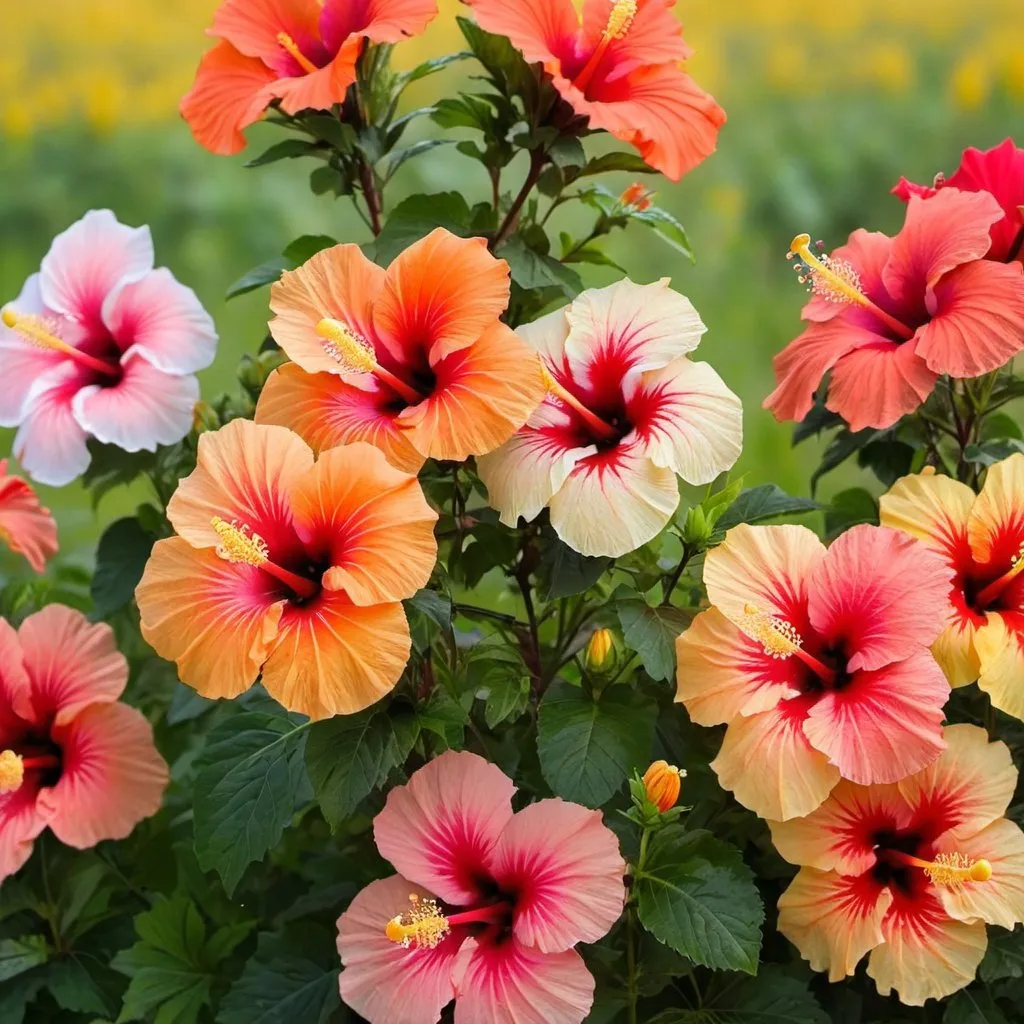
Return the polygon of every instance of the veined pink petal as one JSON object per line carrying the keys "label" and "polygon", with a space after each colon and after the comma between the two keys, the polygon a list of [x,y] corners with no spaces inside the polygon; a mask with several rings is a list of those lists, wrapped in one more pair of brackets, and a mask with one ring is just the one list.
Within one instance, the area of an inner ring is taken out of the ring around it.
{"label": "veined pink petal", "polygon": [[46,822],[37,809],[38,786],[27,781],[16,792],[0,795],[0,883],[16,872],[27,862],[32,852],[34,841],[46,827]]}
{"label": "veined pink petal", "polygon": [[20,427],[14,441],[13,452],[23,468],[35,481],[52,486],[64,486],[82,474],[88,466],[91,458],[86,443],[88,435],[75,418],[72,407],[73,399],[88,377],[73,364],[64,363],[55,369],[43,389],[31,397],[24,411]]}
{"label": "veined pink petal", "polygon": [[25,721],[34,721],[34,712],[31,697],[31,682],[24,664],[24,658],[18,634],[6,619],[0,618],[0,743],[6,744],[13,740],[15,733],[23,727]]}
{"label": "veined pink petal", "polygon": [[6,542],[10,549],[24,556],[36,573],[44,572],[46,561],[58,552],[57,526],[49,510],[41,505],[37,494],[23,479],[7,474],[7,460],[0,460],[0,542]]}
{"label": "veined pink petal", "polygon": [[[864,229],[857,229],[850,234],[847,244],[835,248],[830,259],[851,264],[857,273],[861,289],[868,298],[884,307],[892,302],[884,287],[882,276],[891,251],[892,239],[882,232],[870,232]],[[811,297],[800,313],[805,321],[818,322],[830,320],[843,313],[870,330],[879,326],[877,318],[867,310],[858,310],[844,303],[831,301],[825,297],[812,292]]]}

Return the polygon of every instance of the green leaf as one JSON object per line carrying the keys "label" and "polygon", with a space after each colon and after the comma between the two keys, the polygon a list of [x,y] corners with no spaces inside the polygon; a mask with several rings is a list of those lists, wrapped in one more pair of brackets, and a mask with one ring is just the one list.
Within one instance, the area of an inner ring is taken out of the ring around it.
{"label": "green leaf", "polygon": [[47,987],[60,1007],[69,1011],[106,1017],[114,1015],[121,1004],[120,993],[125,981],[104,964],[91,957],[86,961],[73,954],[53,963],[47,975]]}
{"label": "green leaf", "polygon": [[635,874],[640,922],[658,939],[699,965],[724,970],[738,970],[753,975],[757,970],[764,910],[751,874],[735,848],[716,839],[704,831],[686,833],[674,826],[655,835],[645,866]]}
{"label": "green leaf", "polygon": [[110,525],[103,534],[98,544],[95,570],[90,589],[94,605],[95,615],[99,618],[107,617],[131,601],[136,587],[140,580],[154,543],[154,538],[144,531],[136,518],[123,518]]}
{"label": "green leaf", "polygon": [[688,235],[684,227],[674,216],[664,209],[652,206],[646,210],[637,210],[629,212],[630,219],[642,222],[649,226],[676,250],[684,255],[692,262],[696,262],[696,256],[692,249]]}
{"label": "green leaf", "polygon": [[587,696],[581,689],[558,679],[546,692],[539,709],[538,732],[538,751],[543,775],[557,796],[592,807],[601,806],[622,787],[631,771],[645,767],[650,759],[657,713],[654,701],[624,686],[611,686],[597,700]]}
{"label": "green leaf", "polygon": [[443,227],[455,234],[464,237],[472,233],[470,229],[472,214],[462,194],[456,191],[436,194],[419,194],[409,197],[393,209],[389,215],[380,236],[366,250],[379,265],[386,266],[400,253],[410,245],[438,227]]}
{"label": "green leaf", "polygon": [[83,484],[91,490],[93,509],[97,506],[104,495],[119,486],[126,486],[135,480],[139,475],[152,469],[155,465],[157,457],[156,453],[145,451],[134,453],[128,453],[114,445],[101,444],[91,439],[88,443],[90,463],[82,477]]}
{"label": "green leaf", "polygon": [[372,708],[354,715],[340,716],[312,725],[306,747],[306,765],[313,788],[326,820],[335,830],[372,791],[384,783],[392,769],[404,763],[417,739],[420,727],[413,715],[392,714],[389,708]]}
{"label": "green leaf", "polygon": [[42,936],[26,936],[21,938],[0,940],[0,982],[4,982],[46,962],[50,954],[50,949],[46,939]]}
{"label": "green leaf", "polygon": [[972,986],[957,993],[948,1003],[943,1018],[943,1024],[1009,1024],[1008,1019],[996,1003],[991,992],[984,988]]}
{"label": "green leaf", "polygon": [[503,722],[517,718],[525,711],[529,701],[530,685],[529,676],[522,664],[495,662],[484,674],[482,684],[487,690],[484,718],[489,729],[494,729]]}
{"label": "green leaf", "polygon": [[337,187],[341,180],[338,170],[330,165],[315,168],[311,173],[309,180],[309,186],[314,195],[323,195],[331,191],[337,191]]}
{"label": "green leaf", "polygon": [[618,616],[626,644],[639,655],[646,671],[656,681],[667,680],[674,677],[676,664],[675,641],[690,623],[692,616],[682,610],[672,606],[653,607],[641,601],[627,601],[618,605]]}
{"label": "green leaf", "polygon": [[618,171],[649,174],[658,173],[637,154],[628,152],[612,152],[591,159],[580,172],[579,177],[596,175],[607,172]]}
{"label": "green leaf", "polygon": [[395,152],[390,156],[384,176],[386,181],[389,181],[404,163],[441,146],[454,144],[454,139],[428,139],[416,142],[409,146]]}
{"label": "green leaf", "polygon": [[855,525],[866,523],[878,525],[879,511],[875,498],[864,488],[852,488],[837,493],[826,508],[825,523],[827,537],[833,538]]}
{"label": "green leaf", "polygon": [[216,1024],[326,1024],[340,1003],[338,987],[338,971],[310,959],[287,938],[265,933],[260,935],[257,952],[246,964],[242,975],[224,998]]}
{"label": "green leaf", "polygon": [[458,16],[457,22],[473,53],[504,93],[514,93],[524,96],[532,96],[536,89],[536,79],[532,70],[521,54],[506,37],[486,32],[470,19]]}
{"label": "green leaf", "polygon": [[244,164],[245,168],[254,168],[270,164],[285,159],[290,159],[309,155],[317,151],[317,147],[307,140],[297,139],[287,139],[271,146],[260,155],[251,159]]}
{"label": "green leaf", "polygon": [[555,537],[543,550],[541,559],[542,579],[541,596],[543,600],[550,601],[579,594],[594,586],[612,562],[611,558],[583,556]]}
{"label": "green leaf", "polygon": [[34,1000],[47,981],[45,969],[37,968],[19,975],[13,979],[0,984],[0,1020],[5,1024],[23,1024],[26,1009]]}
{"label": "green leaf", "polygon": [[256,267],[249,271],[228,288],[225,297],[228,300],[256,290],[277,281],[285,270],[293,269],[291,262],[282,257],[277,257]]}
{"label": "green leaf", "polygon": [[463,51],[427,60],[400,76],[401,88],[428,76],[432,75],[450,65],[470,58],[473,54]]}
{"label": "green leaf", "polygon": [[547,149],[547,154],[551,161],[559,168],[582,168],[586,164],[587,158],[581,141],[577,137],[565,135],[559,135],[551,146]]}
{"label": "green leaf", "polygon": [[196,762],[197,772],[194,788],[194,828],[196,856],[203,870],[216,869],[230,897],[248,866],[277,844],[298,808],[310,798],[303,760],[307,723],[299,724],[291,717],[258,712],[246,712],[232,716],[212,732]]}
{"label": "green leaf", "polygon": [[550,287],[559,288],[567,298],[575,298],[582,289],[582,282],[576,272],[549,256],[540,253],[529,247],[519,235],[513,235],[495,254],[508,262],[513,281],[523,289],[530,290]]}
{"label": "green leaf", "polygon": [[754,523],[784,515],[791,516],[819,510],[821,506],[813,500],[790,496],[774,484],[765,484],[743,491],[717,522],[716,534],[723,534],[733,527],[742,523]]}
{"label": "green leaf", "polygon": [[970,444],[964,450],[964,460],[987,467],[995,464],[1017,453],[1024,452],[1024,443],[1014,438],[1004,438],[1002,439],[986,441],[980,444]]}
{"label": "green leaf", "polygon": [[337,150],[344,153],[351,153],[356,145],[357,139],[356,131],[351,125],[340,120],[336,116],[326,114],[308,115],[304,118],[305,123],[316,135],[320,139],[328,143]]}
{"label": "green leaf", "polygon": [[452,617],[452,604],[451,599],[435,591],[423,589],[409,599],[403,602],[409,622],[414,649],[421,654],[430,648],[441,632],[450,629]]}
{"label": "green leaf", "polygon": [[325,235],[303,235],[292,241],[283,251],[283,257],[296,267],[302,265],[319,252],[339,244],[333,237]]}
{"label": "green leaf", "polygon": [[1012,932],[993,927],[989,929],[989,940],[987,950],[979,969],[979,976],[986,984],[1007,978],[1024,978],[1024,928],[1018,927]]}

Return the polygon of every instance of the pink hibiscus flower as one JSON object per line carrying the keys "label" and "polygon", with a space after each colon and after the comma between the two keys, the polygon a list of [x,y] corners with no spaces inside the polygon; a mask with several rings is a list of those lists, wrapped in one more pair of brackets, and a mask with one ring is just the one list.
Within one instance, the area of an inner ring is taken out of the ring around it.
{"label": "pink hibiscus flower", "polygon": [[7,475],[8,460],[0,460],[0,541],[7,545],[11,550],[24,556],[34,570],[39,574],[44,570],[46,561],[58,552],[57,527],[49,509],[41,506],[38,496],[26,482],[17,477]]}
{"label": "pink hibiscus flower", "polygon": [[621,914],[624,903],[624,865],[615,835],[602,823],[601,813],[553,798],[512,813],[513,783],[497,768],[471,752],[448,752],[417,771],[406,785],[393,790],[373,825],[377,847],[401,874],[368,885],[340,918],[338,947],[344,967],[340,983],[342,998],[372,1024],[436,1024],[444,1007],[455,998],[459,1024],[523,1023],[543,1020],[547,1024],[581,1024],[593,1002],[594,981],[574,945],[603,938]]}
{"label": "pink hibiscus flower", "polygon": [[763,403],[780,420],[802,420],[812,408],[814,395],[826,372],[832,371],[826,406],[843,417],[853,430],[890,427],[903,415],[914,411],[929,396],[940,374],[969,379],[999,368],[1024,348],[1024,268],[1019,264],[1001,264],[984,259],[990,248],[990,230],[1004,215],[998,203],[989,193],[945,188],[929,198],[910,196],[903,229],[893,238],[859,229],[830,256],[814,254],[807,234],[794,239],[790,254],[800,258],[796,266],[814,294],[801,315],[811,325],[774,358],[777,388]]}
{"label": "pink hibiscus flower", "polygon": [[1009,262],[1024,256],[1024,149],[1017,147],[1010,137],[999,145],[986,151],[971,147],[964,151],[959,169],[949,179],[942,174],[937,175],[932,186],[914,184],[903,177],[891,192],[906,202],[913,196],[929,197],[948,187],[970,192],[987,192],[995,198],[1003,212],[1002,218],[993,224],[990,232],[991,246],[986,258],[1000,262]]}
{"label": "pink hibiscus flower", "polygon": [[15,872],[29,859],[35,838],[48,826],[64,844],[84,850],[106,839],[124,839],[138,823],[158,810],[168,779],[167,765],[155,748],[151,726],[139,711],[117,701],[128,680],[128,662],[117,650],[112,630],[105,624],[90,624],[80,612],[60,605],[51,605],[24,620],[18,632],[0,618],[0,881]]}
{"label": "pink hibiscus flower", "polygon": [[152,241],[148,227],[132,228],[120,224],[109,210],[91,211],[55,239],[38,272],[28,278],[19,297],[3,309],[0,348],[4,363],[4,387],[0,396],[0,426],[19,427],[13,448],[24,469],[37,481],[63,486],[85,471],[91,459],[86,444],[88,437],[132,451],[155,451],[158,445],[176,443],[189,432],[199,388],[195,373],[213,362],[217,339],[213,323],[192,290],[180,284],[166,268],[155,269]]}

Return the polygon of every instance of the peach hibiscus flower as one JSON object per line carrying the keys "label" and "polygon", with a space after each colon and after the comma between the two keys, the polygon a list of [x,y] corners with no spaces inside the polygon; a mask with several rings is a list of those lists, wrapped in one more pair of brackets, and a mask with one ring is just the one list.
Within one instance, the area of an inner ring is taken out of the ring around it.
{"label": "peach hibiscus flower", "polygon": [[226,0],[217,9],[209,33],[220,41],[202,57],[193,87],[181,102],[180,111],[199,143],[212,152],[229,156],[246,146],[242,130],[258,120],[269,105],[278,100],[285,113],[295,114],[305,109],[328,110],[345,99],[348,87],[356,81],[356,64],[366,40],[378,43],[394,43],[423,31],[437,13],[437,0]]}
{"label": "peach hibiscus flower", "polygon": [[90,438],[134,452],[178,442],[190,431],[199,388],[195,373],[213,362],[217,340],[213,323],[192,290],[180,284],[166,268],[153,269],[154,255],[149,229],[123,226],[109,210],[94,210],[55,238],[39,272],[28,278],[19,297],[3,308],[0,347],[4,363],[4,385],[0,393],[0,426],[19,427],[13,450],[26,472],[38,482],[58,486],[68,483],[88,468],[90,457],[86,442]]}
{"label": "peach hibiscus flower", "polygon": [[117,650],[112,630],[106,624],[90,624],[80,612],[55,603],[26,618],[17,631],[6,620],[0,619],[0,880],[9,877],[29,859],[35,839],[48,827],[64,844],[83,850],[106,839],[124,839],[140,821],[158,811],[168,780],[168,767],[155,748],[151,726],[139,711],[118,701],[128,680],[128,662]]}
{"label": "peach hibiscus flower", "polygon": [[414,773],[408,784],[392,790],[373,827],[378,850],[400,873],[365,887],[339,919],[338,947],[343,966],[340,983],[343,1000],[372,1024],[437,1024],[445,1006],[455,999],[457,1020],[466,1024],[539,1021],[549,1024],[581,1024],[591,1009],[595,984],[575,946],[601,939],[620,917],[624,903],[624,865],[615,835],[603,824],[600,812],[558,799],[541,800],[513,814],[511,803],[516,787],[498,768],[470,752],[447,752]]}
{"label": "peach hibiscus flower", "polygon": [[671,10],[676,0],[585,0],[581,21],[572,0],[468,0],[482,29],[508,37],[529,62],[541,63],[561,96],[596,129],[603,129],[637,148],[646,162],[676,182],[715,151],[718,132],[727,119],[724,110],[678,66],[692,53],[682,37],[682,29]]}
{"label": "peach hibiscus flower", "polygon": [[318,462],[302,439],[285,429],[236,419],[220,430],[200,436],[197,469],[181,482],[168,506],[167,517],[179,536],[157,541],[136,593],[144,636],[160,655],[177,663],[181,679],[208,698],[234,698],[261,677],[266,690],[285,707],[315,719],[356,712],[376,702],[393,688],[408,661],[411,635],[401,603],[428,582],[437,555],[433,529],[437,515],[427,504],[416,479],[391,467],[377,449],[361,443],[324,452]]}
{"label": "peach hibiscus flower", "polygon": [[991,194],[947,188],[928,198],[910,197],[902,230],[894,237],[859,229],[830,256],[815,254],[807,234],[792,241],[790,256],[799,258],[795,266],[814,294],[801,315],[811,325],[774,358],[777,388],[763,403],[780,420],[802,420],[809,412],[824,375],[831,371],[826,407],[842,416],[853,430],[890,427],[903,415],[914,412],[931,393],[940,374],[969,379],[999,368],[1024,348],[1024,268],[1019,264],[1003,264],[984,259],[990,248],[990,229],[1005,215]]}
{"label": "peach hibiscus flower", "polygon": [[946,749],[932,766],[893,785],[862,786],[843,781],[820,808],[804,819],[784,823],[770,822],[773,840],[783,857],[802,868],[779,900],[779,930],[793,942],[815,970],[828,971],[831,982],[853,974],[861,958],[870,953],[867,970],[883,996],[895,990],[903,1004],[922,1005],[930,998],[942,999],[971,982],[987,948],[986,923],[1011,930],[1024,919],[1024,832],[1004,816],[1019,777],[1004,743],[989,743],[985,731],[972,725],[953,725],[944,730]]}
{"label": "peach hibiscus flower", "polygon": [[699,615],[678,641],[678,700],[684,703],[693,721],[703,725],[729,724],[721,750],[712,765],[722,786],[760,816],[782,821],[810,813],[826,799],[841,777],[865,784],[893,782],[932,763],[942,751],[941,725],[950,687],[928,649],[947,624],[951,570],[924,545],[895,530],[869,526],[854,527],[827,548],[804,526],[740,526],[706,556],[704,580],[712,607]]}
{"label": "peach hibiscus flower", "polygon": [[507,306],[510,286],[508,264],[491,256],[482,238],[463,239],[439,228],[401,253],[386,271],[369,261],[356,245],[340,245],[320,252],[294,272],[286,273],[271,291],[272,335],[297,366],[283,366],[267,383],[256,411],[256,422],[274,423],[294,429],[316,450],[351,441],[367,441],[381,448],[397,468],[416,473],[427,457],[458,461],[493,450],[521,427],[543,396],[543,383],[537,359],[498,318]]}
{"label": "peach hibiscus flower", "polygon": [[1024,720],[1024,575],[1024,454],[1016,454],[989,469],[980,496],[959,481],[927,471],[900,479],[880,501],[882,523],[913,535],[941,556],[954,574],[949,597],[953,618],[937,640],[932,651],[954,687],[977,680],[997,708]]}
{"label": "peach hibiscus flower", "polygon": [[0,541],[7,545],[11,550],[24,556],[34,571],[40,573],[44,571],[46,561],[58,552],[57,526],[48,508],[42,507],[34,490],[23,480],[7,473],[8,460],[0,460]]}
{"label": "peach hibiscus flower", "polygon": [[572,304],[519,329],[518,335],[541,355],[548,381],[548,395],[521,431],[499,450],[478,461],[479,472],[504,523],[513,527],[521,516],[529,522],[548,506],[553,526],[563,541],[584,555],[620,556],[652,540],[668,522],[679,503],[677,474],[691,484],[706,484],[735,463],[742,446],[742,403],[708,364],[691,362],[687,354],[695,349],[706,329],[689,300],[670,289],[667,278],[646,286],[628,280],[581,294]]}

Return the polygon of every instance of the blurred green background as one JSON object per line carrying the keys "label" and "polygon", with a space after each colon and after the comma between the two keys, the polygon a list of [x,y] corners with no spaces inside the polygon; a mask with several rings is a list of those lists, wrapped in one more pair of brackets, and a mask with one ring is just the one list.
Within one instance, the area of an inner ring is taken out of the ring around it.
{"label": "blurred green background", "polygon": [[[641,282],[666,275],[693,300],[710,328],[699,355],[714,364],[744,400],[747,446],[740,467],[751,483],[773,480],[791,492],[803,494],[820,450],[812,444],[790,450],[790,426],[779,426],[759,405],[772,386],[771,356],[797,333],[802,294],[784,258],[789,239],[803,229],[835,246],[856,226],[895,231],[902,207],[887,191],[900,175],[927,181],[940,169],[951,171],[965,145],[989,146],[1014,133],[1024,139],[1024,1],[1016,0],[858,0],[821,4],[789,4],[773,0],[683,0],[678,9],[696,53],[689,70],[730,113],[718,153],[678,186],[650,177],[659,199],[686,224],[699,259],[695,267],[638,224],[612,243],[612,254]],[[206,396],[233,386],[238,357],[261,344],[267,318],[266,291],[225,303],[226,286],[302,233],[328,233],[342,240],[364,241],[367,231],[344,200],[312,196],[306,184],[309,167],[298,161],[250,171],[241,165],[275,137],[267,125],[252,130],[248,153],[232,159],[214,157],[196,146],[175,111],[204,47],[215,0],[51,0],[46,5],[8,4],[0,47],[0,302],[14,296],[45,252],[52,236],[93,207],[111,207],[124,222],[152,225],[158,261],[195,288],[216,319],[222,340],[216,363],[201,376]],[[102,525],[133,507],[138,494],[112,494],[94,512],[79,487],[40,490],[59,519],[64,556],[87,564]],[[453,189],[484,199],[487,185],[478,167],[453,151],[438,150],[407,166],[386,197],[390,205],[411,191]],[[457,0],[441,0],[441,14],[426,36],[398,47],[401,65],[460,48]],[[413,100],[422,104],[463,86],[469,65],[457,65],[432,79]],[[824,480],[825,497],[858,475],[852,468]],[[588,212],[570,207],[562,224],[585,230]],[[605,284],[614,276],[603,268],[586,268],[587,283]],[[0,554],[0,574],[27,568]],[[0,432],[0,453],[8,453],[14,432]]]}

